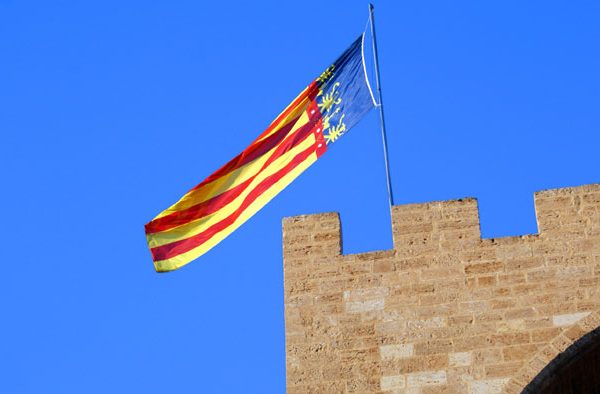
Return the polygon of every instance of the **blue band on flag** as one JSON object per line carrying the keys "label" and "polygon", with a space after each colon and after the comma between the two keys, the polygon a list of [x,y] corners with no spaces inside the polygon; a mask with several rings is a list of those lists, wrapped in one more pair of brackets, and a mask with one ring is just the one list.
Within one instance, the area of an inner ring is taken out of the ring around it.
{"label": "blue band on flag", "polygon": [[317,99],[318,107],[321,112],[323,120],[323,134],[328,145],[334,142],[352,128],[374,105],[371,92],[367,82],[363,65],[362,47],[363,39],[362,34],[317,80],[320,89]]}

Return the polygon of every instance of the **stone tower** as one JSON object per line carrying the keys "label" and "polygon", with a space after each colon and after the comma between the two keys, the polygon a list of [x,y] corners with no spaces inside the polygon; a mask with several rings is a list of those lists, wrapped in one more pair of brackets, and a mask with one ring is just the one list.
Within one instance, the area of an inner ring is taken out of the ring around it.
{"label": "stone tower", "polygon": [[333,213],[292,217],[283,220],[284,246],[287,389],[289,393],[323,392],[430,393],[460,393],[577,392],[600,387],[600,191],[600,185],[542,191],[534,195],[539,234],[481,240],[477,200],[469,199],[394,206],[392,212],[394,249],[342,256],[339,216]]}

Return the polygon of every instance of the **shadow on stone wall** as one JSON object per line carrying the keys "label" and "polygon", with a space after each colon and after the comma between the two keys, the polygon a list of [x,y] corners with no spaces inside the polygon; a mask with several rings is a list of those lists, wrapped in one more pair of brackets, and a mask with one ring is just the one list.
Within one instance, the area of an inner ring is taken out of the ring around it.
{"label": "shadow on stone wall", "polygon": [[600,389],[600,326],[582,337],[548,364],[524,389],[523,393],[559,394],[582,393],[597,393]]}

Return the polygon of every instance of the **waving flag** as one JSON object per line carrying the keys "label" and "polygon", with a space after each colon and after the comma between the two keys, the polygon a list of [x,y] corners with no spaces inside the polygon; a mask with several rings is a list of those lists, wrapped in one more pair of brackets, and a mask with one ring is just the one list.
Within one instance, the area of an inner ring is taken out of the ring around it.
{"label": "waving flag", "polygon": [[352,127],[376,104],[367,77],[364,59],[364,33],[331,65],[296,98],[249,147],[183,196],[180,200],[145,225],[145,232],[156,270],[161,272],[174,270],[194,260],[212,248],[252,216],[327,151],[328,145],[336,141]]}

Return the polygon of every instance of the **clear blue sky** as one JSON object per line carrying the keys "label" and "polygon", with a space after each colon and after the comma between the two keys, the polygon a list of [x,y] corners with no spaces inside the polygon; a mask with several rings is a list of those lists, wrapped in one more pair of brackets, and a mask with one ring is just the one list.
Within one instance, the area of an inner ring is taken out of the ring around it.
{"label": "clear blue sky", "polygon": [[[391,241],[378,122],[374,111],[268,206],[212,251],[178,272],[156,275],[145,242],[143,225],[246,146],[314,78],[338,56],[364,28],[367,17],[366,1],[245,2],[37,1],[0,0],[0,148],[3,266],[0,288],[2,323],[0,327],[0,393],[282,393],[285,389],[285,365],[281,218],[297,214],[340,211],[342,219],[346,254],[389,248]],[[596,1],[409,2],[383,1],[375,3],[392,175],[397,204],[473,196],[479,199],[483,236],[495,237],[536,232],[532,192],[542,189],[600,182],[600,3]]]}

